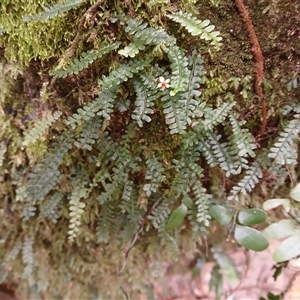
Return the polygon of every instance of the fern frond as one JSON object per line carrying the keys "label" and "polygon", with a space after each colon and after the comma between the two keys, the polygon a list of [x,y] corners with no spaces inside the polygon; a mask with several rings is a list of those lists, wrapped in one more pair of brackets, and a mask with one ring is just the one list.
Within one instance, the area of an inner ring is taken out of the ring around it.
{"label": "fern frond", "polygon": [[44,120],[40,121],[31,129],[27,132],[25,132],[24,139],[22,143],[23,146],[26,146],[31,143],[34,143],[41,138],[54,122],[59,119],[62,114],[59,110],[52,115],[50,115]]}
{"label": "fern frond", "polygon": [[300,127],[300,114],[295,114],[294,119],[288,122],[280,133],[278,138],[274,144],[274,146],[270,148],[270,152],[267,157],[273,158],[277,164],[285,165],[286,164],[297,165],[298,150],[297,141],[299,137]]}
{"label": "fern frond", "polygon": [[33,247],[34,239],[32,238],[26,237],[23,243],[22,250],[22,260],[25,266],[23,273],[23,278],[31,277],[33,272],[34,266],[34,262]]}
{"label": "fern frond", "polygon": [[156,192],[160,184],[160,183],[164,181],[165,177],[163,174],[164,169],[162,165],[158,160],[157,158],[148,158],[146,162],[147,168],[145,179],[151,182],[144,184],[143,189],[146,193],[146,194],[148,198],[151,194]]}
{"label": "fern frond", "polygon": [[210,203],[211,205],[212,199],[212,195],[210,195],[206,193],[206,189],[202,187],[201,183],[198,180],[193,187],[193,192],[196,200],[195,203],[197,207],[197,220],[199,223],[203,223],[205,226],[209,226],[211,217],[209,213]]}
{"label": "fern frond", "polygon": [[72,146],[74,141],[72,133],[67,132],[60,138],[58,142],[54,144],[52,149],[48,153],[45,157],[36,167],[33,173],[29,173],[29,179],[26,190],[27,196],[27,201],[31,201],[42,200],[53,187],[57,184],[60,173],[58,169],[61,163],[64,156]]}
{"label": "fern frond", "polygon": [[58,70],[54,69],[49,72],[50,75],[59,78],[64,78],[70,74],[77,74],[84,69],[88,67],[88,65],[92,64],[96,59],[99,59],[104,55],[115,50],[119,47],[121,43],[120,42],[116,42],[116,43],[102,47],[98,50],[93,49],[87,52],[83,52],[78,60],[78,58],[73,59],[67,66],[65,66]]}
{"label": "fern frond", "polygon": [[71,195],[69,205],[70,214],[69,212],[70,219],[69,224],[68,238],[71,242],[74,241],[74,240],[77,235],[79,231],[79,227],[81,223],[81,217],[84,211],[86,204],[80,201],[83,197],[83,199],[87,198],[88,194],[88,189],[84,187],[86,184],[86,182],[81,183],[75,182],[73,188],[74,188]]}
{"label": "fern frond", "polygon": [[58,211],[58,207],[63,197],[63,194],[58,192],[55,192],[52,196],[43,203],[40,208],[40,215],[45,217],[52,221],[54,223],[56,223],[60,215]]}
{"label": "fern frond", "polygon": [[206,107],[204,110],[204,120],[202,123],[205,130],[212,130],[216,125],[221,124],[222,124],[229,114],[236,102],[225,102],[219,106],[215,109],[209,108],[211,107]]}
{"label": "fern frond", "polygon": [[199,149],[208,163],[212,167],[219,165],[225,172],[225,174],[228,178],[232,174],[239,174],[241,171],[241,165],[238,164],[239,160],[234,156],[232,155],[231,150],[227,142],[220,143],[221,135],[217,135],[212,132],[207,132],[206,136],[199,141]]}
{"label": "fern frond", "polygon": [[87,121],[92,118],[95,117],[95,113],[98,112],[99,108],[98,101],[94,100],[95,101],[90,102],[86,105],[81,108],[78,109],[76,113],[75,113],[71,116],[67,117],[69,118],[63,121],[66,125],[70,125],[72,129],[75,129],[76,127],[81,125],[83,121]]}
{"label": "fern frond", "polygon": [[154,101],[156,100],[158,92],[155,85],[153,79],[152,82],[145,78],[145,76],[141,76],[141,80],[137,79],[133,81],[134,88],[136,93],[135,108],[131,116],[132,119],[137,121],[138,125],[143,128],[143,121],[150,122],[151,120],[150,115],[154,113],[154,111],[152,108],[154,105]]}
{"label": "fern frond", "polygon": [[189,81],[189,76],[190,72],[188,68],[187,69],[188,63],[188,59],[185,55],[183,49],[182,49],[176,45],[172,45],[172,47],[164,47],[164,51],[167,53],[171,63],[172,74],[171,79],[171,86],[172,90],[171,90],[169,95],[174,96],[179,92],[183,92],[187,89]]}
{"label": "fern frond", "polygon": [[22,20],[26,22],[35,21],[39,21],[44,22],[55,17],[71,10],[78,7],[85,1],[81,0],[68,0],[63,3],[59,3],[54,5],[51,7],[46,7],[44,8],[44,12],[34,15],[29,16],[25,16]]}
{"label": "fern frond", "polygon": [[151,221],[152,226],[159,231],[164,231],[165,226],[167,222],[171,212],[169,208],[166,204],[167,203],[162,203],[158,206],[157,206],[147,218]]}
{"label": "fern frond", "polygon": [[186,130],[186,124],[187,122],[186,117],[186,113],[184,103],[185,102],[181,100],[180,95],[181,94],[178,94],[174,96],[169,96],[168,94],[163,97],[160,99],[164,102],[163,107],[163,112],[165,115],[166,124],[167,124],[170,130],[170,134],[185,134]]}
{"label": "fern frond", "polygon": [[28,221],[30,218],[31,217],[35,216],[36,211],[36,207],[34,206],[25,206],[23,209],[21,216],[23,221]]}
{"label": "fern frond", "polygon": [[126,180],[123,191],[121,199],[127,201],[129,201],[131,197],[133,190],[133,185],[134,185],[133,181],[129,180]]}
{"label": "fern frond", "polygon": [[138,73],[151,63],[151,59],[149,58],[145,59],[145,60],[141,58],[137,58],[132,60],[127,64],[123,64],[118,68],[117,69],[112,71],[107,77],[103,75],[101,81],[99,81],[99,85],[100,85],[104,88],[108,89],[112,87],[117,86],[121,83],[127,81],[128,79],[133,77],[133,75]]}
{"label": "fern frond", "polygon": [[230,122],[232,127],[232,131],[233,133],[229,138],[231,145],[238,148],[238,155],[242,157],[247,157],[248,155],[251,157],[255,157],[255,153],[253,150],[257,148],[252,136],[248,129],[242,128],[240,127],[246,123],[246,121],[238,121],[235,116],[231,114],[229,117]]}
{"label": "fern frond", "polygon": [[117,94],[119,87],[120,86],[116,85],[109,88],[105,88],[101,91],[99,95],[95,100],[96,101],[98,106],[98,110],[97,115],[102,117],[107,120],[110,120],[110,115],[113,111],[113,108],[116,100]]}
{"label": "fern frond", "polygon": [[134,57],[138,54],[140,50],[144,50],[146,45],[153,44],[163,44],[168,45],[175,44],[175,39],[167,34],[162,28],[158,30],[150,27],[147,28],[148,24],[142,22],[142,21],[134,19],[130,19],[126,21],[127,27],[126,26],[125,31],[134,36],[133,41],[127,46],[123,49],[119,50],[118,53],[126,57]]}
{"label": "fern frond", "polygon": [[190,69],[189,78],[188,82],[187,89],[184,93],[181,93],[181,99],[185,102],[185,107],[186,121],[188,125],[191,125],[192,121],[195,117],[195,112],[199,107],[200,103],[199,102],[199,98],[201,94],[200,90],[201,76],[203,73],[203,68],[202,64],[203,62],[200,56],[194,51],[192,56],[188,57],[189,61],[188,65]]}
{"label": "fern frond", "polygon": [[79,148],[88,150],[88,151],[92,150],[92,145],[95,143],[99,136],[99,131],[102,124],[102,118],[95,116],[97,117],[92,118],[86,122],[81,132],[80,137],[74,143],[75,146]]}
{"label": "fern frond", "polygon": [[183,26],[194,36],[200,35],[200,38],[211,42],[212,45],[217,47],[218,49],[221,45],[220,41],[223,39],[222,38],[219,31],[214,31],[215,26],[213,25],[209,25],[211,21],[207,20],[201,21],[196,18],[189,13],[185,13],[181,11],[167,16],[174,21],[179,23]]}
{"label": "fern frond", "polygon": [[238,182],[236,186],[234,186],[230,192],[230,195],[227,199],[230,201],[235,200],[237,201],[240,193],[244,195],[245,195],[252,191],[256,185],[262,177],[262,171],[258,164],[254,164],[247,170],[246,171],[246,175]]}
{"label": "fern frond", "polygon": [[8,274],[8,268],[9,262],[15,259],[19,253],[22,248],[22,243],[19,242],[18,241],[8,253],[5,257],[1,265],[0,274],[0,284],[2,284],[5,280]]}
{"label": "fern frond", "polygon": [[102,205],[101,206],[101,210],[98,223],[97,222],[96,233],[98,238],[98,242],[101,243],[107,243],[110,241],[110,237],[113,231],[114,233],[116,225],[113,221],[115,217],[115,203],[113,202],[109,202]]}

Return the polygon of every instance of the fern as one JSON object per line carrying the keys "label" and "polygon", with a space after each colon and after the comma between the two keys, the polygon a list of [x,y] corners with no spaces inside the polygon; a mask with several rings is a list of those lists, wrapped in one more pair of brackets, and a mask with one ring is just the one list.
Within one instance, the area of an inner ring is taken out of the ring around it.
{"label": "fern", "polygon": [[117,96],[117,92],[119,88],[117,85],[116,85],[109,88],[105,88],[101,91],[99,96],[97,97],[95,101],[97,102],[99,108],[97,114],[98,116],[102,116],[105,119],[110,120],[110,115],[113,111],[114,103],[115,105],[115,100]]}
{"label": "fern", "polygon": [[75,113],[66,120],[63,122],[67,125],[69,125],[74,129],[78,126],[80,126],[84,120],[87,121],[92,118],[95,117],[95,113],[98,112],[99,108],[98,102],[95,100],[94,100],[83,107],[78,109],[77,112],[78,113]]}
{"label": "fern", "polygon": [[61,201],[63,197],[63,194],[58,192],[56,192],[48,199],[46,199],[45,203],[42,204],[40,208],[40,215],[45,217],[49,219],[54,223],[57,223],[57,219],[58,219],[60,215],[58,211],[58,208]]}
{"label": "fern", "polygon": [[199,150],[200,150],[210,166],[213,167],[217,165],[226,172],[224,173],[228,178],[232,174],[240,174],[242,166],[236,156],[232,155],[231,150],[227,142],[220,143],[221,135],[217,135],[212,132],[208,132],[206,136],[202,138],[199,142]]}
{"label": "fern", "polygon": [[19,253],[22,248],[22,243],[18,242],[16,242],[16,243],[13,247],[8,253],[5,257],[1,265],[0,276],[0,284],[2,284],[5,280],[8,274],[8,270],[9,262],[13,260],[17,257]]}
{"label": "fern", "polygon": [[212,195],[206,194],[206,189],[204,189],[199,181],[198,180],[193,187],[193,192],[196,199],[195,203],[197,207],[197,221],[204,224],[205,226],[209,226],[211,217],[209,213],[210,204],[212,201]]}
{"label": "fern", "polygon": [[255,153],[253,150],[257,148],[257,147],[253,140],[252,136],[249,131],[248,129],[243,129],[240,127],[246,123],[246,121],[237,121],[237,119],[232,115],[230,115],[229,118],[232,127],[232,131],[233,133],[230,137],[230,141],[232,146],[237,147],[238,151],[238,155],[241,157],[245,157],[249,155],[251,157],[255,157]]}
{"label": "fern", "polygon": [[128,79],[133,77],[133,74],[137,74],[147,66],[150,64],[151,60],[150,58],[145,59],[145,60],[141,58],[136,58],[136,59],[129,61],[129,63],[128,64],[124,64],[115,70],[112,71],[107,77],[103,75],[101,81],[99,81],[99,85],[103,86],[105,88],[109,88],[120,85],[120,83],[127,81]]}
{"label": "fern", "polygon": [[143,22],[140,20],[130,19],[126,21],[127,25],[125,31],[131,35],[134,35],[134,39],[130,44],[123,49],[119,50],[118,53],[123,56],[128,57],[128,56],[132,58],[136,56],[140,52],[138,51],[144,50],[146,45],[153,44],[163,44],[168,45],[175,44],[175,38],[171,37],[162,29],[157,30],[147,26],[149,25]]}
{"label": "fern", "polygon": [[200,103],[199,102],[199,98],[201,94],[200,90],[201,76],[203,73],[203,68],[202,64],[203,62],[199,54],[198,56],[194,50],[193,55],[188,57],[189,61],[188,65],[191,70],[189,74],[189,78],[186,91],[183,93],[181,93],[181,99],[185,104],[185,109],[186,121],[188,125],[191,125],[192,121],[195,117],[195,113],[199,108]]}
{"label": "fern", "polygon": [[159,231],[164,231],[164,228],[167,222],[171,212],[169,208],[166,204],[167,203],[161,203],[160,205],[153,210],[151,214],[147,217],[151,222],[152,226]]}
{"label": "fern", "polygon": [[41,138],[54,122],[59,119],[62,114],[59,110],[52,115],[49,115],[46,119],[39,122],[31,129],[27,132],[25,134],[24,139],[22,143],[23,146],[26,146],[31,143],[34,143]]}
{"label": "fern", "polygon": [[201,21],[199,20],[195,17],[188,13],[178,12],[167,16],[174,21],[179,23],[187,29],[193,36],[200,35],[200,38],[211,42],[212,45],[217,47],[218,49],[221,45],[220,41],[223,39],[222,38],[219,31],[214,31],[215,26],[213,25],[209,25],[211,21],[207,20]]}
{"label": "fern", "polygon": [[33,247],[34,239],[32,238],[26,237],[23,243],[22,250],[22,260],[25,266],[23,273],[23,278],[31,277],[34,269],[34,262]]}
{"label": "fern", "polygon": [[170,134],[185,134],[186,130],[186,119],[184,101],[181,100],[180,94],[178,94],[174,96],[169,96],[167,93],[165,96],[160,99],[164,102],[163,107],[163,112],[165,115],[166,124],[167,124],[170,130]]}
{"label": "fern", "polygon": [[212,130],[216,125],[221,124],[222,124],[229,114],[233,107],[236,103],[234,102],[226,102],[216,108],[216,109],[209,108],[211,107],[206,107],[204,110],[204,120],[202,124],[206,131],[207,130]]}
{"label": "fern", "polygon": [[74,140],[71,133],[65,133],[60,139],[53,147],[46,156],[36,167],[34,172],[29,174],[29,179],[26,190],[27,196],[27,201],[31,201],[42,200],[53,187],[57,184],[60,173],[58,169],[61,163],[64,156],[67,152],[72,146]]}
{"label": "fern", "polygon": [[49,74],[55,77],[62,78],[64,78],[70,74],[77,74],[84,69],[88,67],[88,65],[92,64],[96,59],[99,59],[104,55],[112,51],[117,49],[120,45],[120,42],[117,42],[110,45],[107,45],[103,47],[98,50],[93,49],[87,52],[83,52],[78,60],[77,58],[76,58],[63,68],[56,70],[55,69],[50,71]]}
{"label": "fern", "polygon": [[294,119],[288,122],[280,133],[278,138],[275,143],[273,147],[270,148],[270,153],[267,155],[271,158],[274,158],[275,162],[282,165],[288,164],[295,165],[297,164],[298,151],[297,142],[299,136],[300,128],[300,114],[295,114]]}
{"label": "fern", "polygon": [[75,141],[74,145],[79,148],[88,150],[92,150],[92,145],[95,143],[99,136],[98,134],[101,126],[102,120],[102,119],[96,116],[97,117],[92,118],[86,122],[81,132],[80,137]]}
{"label": "fern", "polygon": [[112,234],[116,227],[113,221],[115,217],[115,207],[114,202],[109,202],[102,205],[101,206],[101,214],[100,212],[99,220],[97,224],[96,231],[99,243],[108,243]]}
{"label": "fern", "polygon": [[69,214],[70,218],[69,225],[68,238],[71,242],[74,241],[74,240],[77,235],[79,231],[79,227],[81,223],[81,217],[84,211],[85,205],[86,204],[80,201],[83,197],[83,199],[87,198],[88,194],[88,189],[84,187],[86,183],[87,182],[79,183],[75,181],[73,186],[73,190],[70,198],[69,205],[69,210],[70,210]]}
{"label": "fern", "polygon": [[140,76],[141,80],[137,79],[133,80],[134,88],[136,93],[135,108],[131,116],[132,119],[137,121],[138,125],[143,128],[143,121],[150,122],[151,120],[150,115],[154,113],[154,110],[151,108],[154,106],[154,102],[157,97],[158,91],[155,86],[153,79],[152,82],[148,80],[145,76]]}
{"label": "fern", "polygon": [[25,206],[23,209],[21,216],[23,221],[28,221],[30,218],[31,217],[35,216],[36,211],[36,207],[32,206]]}
{"label": "fern", "polygon": [[230,201],[235,200],[237,201],[240,193],[244,195],[245,195],[252,191],[256,185],[262,177],[262,171],[260,167],[255,162],[247,171],[246,169],[246,174],[232,189],[230,193],[230,195],[227,199]]}
{"label": "fern", "polygon": [[164,47],[164,51],[167,53],[171,63],[172,74],[171,81],[171,86],[172,90],[170,93],[171,96],[175,96],[178,92],[181,92],[186,91],[189,81],[189,76],[190,72],[187,67],[188,65],[188,58],[184,55],[184,51],[176,45],[172,45],[172,47]]}
{"label": "fern", "polygon": [[82,0],[68,0],[63,3],[59,3],[54,5],[54,6],[48,8],[44,8],[44,12],[35,15],[29,16],[25,16],[22,20],[26,22],[35,21],[39,21],[44,22],[55,17],[71,10],[72,9],[76,8],[81,5],[84,1]]}
{"label": "fern", "polygon": [[146,160],[147,169],[145,179],[151,182],[149,183],[144,184],[143,189],[145,191],[148,198],[151,194],[156,192],[158,188],[160,183],[164,181],[165,177],[163,174],[164,169],[162,165],[158,160],[157,158],[150,158]]}

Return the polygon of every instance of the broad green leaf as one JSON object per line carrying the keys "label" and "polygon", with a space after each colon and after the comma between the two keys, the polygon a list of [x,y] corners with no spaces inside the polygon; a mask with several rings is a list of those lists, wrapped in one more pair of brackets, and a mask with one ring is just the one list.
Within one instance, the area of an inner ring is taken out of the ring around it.
{"label": "broad green leaf", "polygon": [[267,211],[276,208],[281,205],[282,205],[287,212],[289,212],[290,208],[290,200],[286,199],[276,198],[272,199],[270,199],[264,202],[263,207],[264,210]]}
{"label": "broad green leaf", "polygon": [[266,238],[257,230],[250,227],[238,225],[237,224],[235,230],[234,234],[235,240],[241,245],[248,249],[256,251],[262,251],[266,249],[269,245],[269,244]]}
{"label": "broad green leaf", "polygon": [[181,225],[187,213],[187,207],[183,203],[173,211],[167,223],[165,228],[167,231],[172,230]]}
{"label": "broad green leaf", "polygon": [[224,207],[220,205],[214,205],[210,207],[209,212],[212,217],[217,220],[220,224],[225,225],[229,224],[232,218],[232,214]]}
{"label": "broad green leaf", "polygon": [[290,267],[299,269],[300,267],[300,258],[296,258],[298,259],[294,259],[289,262],[289,265]]}
{"label": "broad green leaf", "polygon": [[273,254],[273,258],[276,262],[280,262],[287,261],[299,255],[300,255],[300,235],[298,234],[290,237],[283,241],[277,248],[274,252]]}
{"label": "broad green leaf", "polygon": [[261,223],[265,221],[267,217],[266,213],[263,210],[259,209],[244,209],[240,211],[238,215],[238,221],[241,223],[239,224],[250,226],[248,225],[253,225]]}
{"label": "broad green leaf", "polygon": [[297,229],[297,223],[293,220],[289,219],[285,219],[275,223],[273,223],[263,230],[263,235],[268,239],[281,239],[296,234],[298,230]]}
{"label": "broad green leaf", "polygon": [[300,202],[300,183],[298,183],[291,191],[290,193],[290,197],[294,199],[296,201]]}

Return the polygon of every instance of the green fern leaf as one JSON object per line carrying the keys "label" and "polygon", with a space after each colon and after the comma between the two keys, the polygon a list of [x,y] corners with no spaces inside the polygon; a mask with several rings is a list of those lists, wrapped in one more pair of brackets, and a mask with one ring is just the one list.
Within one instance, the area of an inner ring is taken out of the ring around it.
{"label": "green fern leaf", "polygon": [[32,217],[35,216],[36,211],[36,207],[32,206],[25,206],[24,208],[23,206],[23,210],[21,215],[22,219],[23,222],[24,220],[24,222],[29,220],[31,216]]}
{"label": "green fern leaf", "polygon": [[146,193],[146,194],[148,198],[151,194],[156,192],[160,184],[160,183],[164,181],[165,177],[163,174],[164,169],[162,165],[158,160],[157,158],[150,158],[146,160],[147,169],[145,179],[151,182],[144,184],[143,189]]}
{"label": "green fern leaf", "polygon": [[232,152],[227,142],[220,143],[221,135],[217,135],[212,132],[208,132],[206,136],[199,141],[199,149],[209,164],[213,167],[216,165],[219,165],[221,169],[225,170],[225,174],[228,178],[231,175],[240,174],[242,165],[238,164],[239,160],[234,155],[233,157]]}
{"label": "green fern leaf", "polygon": [[95,144],[95,143],[99,136],[99,131],[102,124],[102,119],[98,117],[94,117],[87,121],[84,126],[81,132],[80,137],[75,141],[74,145],[79,148],[88,150],[88,151],[92,150],[92,146],[91,145]]}
{"label": "green fern leaf", "polygon": [[192,121],[195,117],[195,113],[199,108],[201,104],[199,98],[201,94],[200,90],[201,76],[203,73],[203,68],[202,64],[203,62],[199,55],[196,54],[196,52],[193,52],[192,56],[189,57],[189,66],[190,70],[188,83],[186,92],[181,93],[181,100],[185,102],[185,107],[186,121],[188,125],[191,125]]}
{"label": "green fern leaf", "polygon": [[45,217],[52,221],[53,223],[57,223],[57,219],[60,217],[60,213],[58,212],[59,204],[60,204],[62,199],[63,199],[63,194],[58,192],[55,192],[52,196],[43,203],[40,208],[40,215]]}
{"label": "green fern leaf", "polygon": [[136,93],[135,108],[131,116],[132,119],[137,121],[138,125],[143,128],[143,121],[150,122],[151,120],[150,115],[154,113],[154,111],[152,108],[157,97],[158,91],[154,83],[154,77],[152,81],[148,80],[145,76],[140,76],[141,80],[137,79],[133,80],[134,89]]}
{"label": "green fern leaf", "polygon": [[165,226],[169,218],[171,212],[169,208],[166,204],[167,203],[162,202],[159,206],[154,209],[151,214],[147,217],[151,222],[152,226],[160,232],[160,231],[164,231]]}
{"label": "green fern leaf", "polygon": [[247,157],[248,155],[251,157],[255,157],[255,153],[253,150],[257,148],[257,147],[251,134],[248,129],[243,129],[240,127],[246,123],[246,121],[237,121],[236,117],[235,116],[231,114],[229,117],[230,122],[232,127],[232,130],[233,134],[229,137],[231,145],[238,148],[238,155],[242,157]]}
{"label": "green fern leaf", "polygon": [[170,93],[171,96],[175,96],[178,92],[182,92],[186,91],[187,87],[188,87],[190,71],[187,67],[188,65],[188,59],[185,55],[183,49],[182,49],[175,45],[172,45],[172,47],[164,47],[164,51],[167,53],[171,63],[172,74],[171,81],[171,86],[172,90]]}
{"label": "green fern leaf", "polygon": [[293,120],[289,121],[280,133],[273,147],[272,146],[267,157],[274,158],[275,162],[282,165],[289,164],[293,165],[297,165],[298,150],[297,143],[299,137],[300,127],[300,114],[295,114]]}
{"label": "green fern leaf", "polygon": [[137,58],[135,59],[128,62],[130,63],[121,65],[118,69],[112,71],[107,77],[103,75],[102,77],[102,81],[99,81],[99,85],[100,85],[104,88],[108,89],[118,85],[123,82],[127,81],[128,79],[133,77],[133,74],[137,74],[147,66],[150,64],[151,60],[149,58],[144,60],[141,58]]}
{"label": "green fern leaf", "polygon": [[69,214],[70,218],[69,225],[68,238],[70,242],[74,241],[74,240],[77,235],[79,231],[79,227],[81,223],[81,218],[84,211],[85,205],[86,204],[80,201],[82,198],[84,199],[88,197],[88,189],[84,187],[86,183],[87,182],[79,183],[75,181],[70,199],[69,206],[70,213]]}
{"label": "green fern leaf", "polygon": [[218,48],[221,46],[220,40],[221,42],[222,38],[219,31],[214,31],[215,26],[213,25],[209,25],[211,21],[207,20],[201,21],[199,20],[195,17],[188,13],[178,12],[167,16],[174,21],[179,23],[183,26],[194,36],[200,35],[200,38],[212,42],[210,43]]}
{"label": "green fern leaf", "polygon": [[32,129],[25,133],[24,139],[22,143],[23,146],[26,146],[31,143],[34,143],[41,138],[54,122],[59,119],[62,114],[62,113],[58,111],[53,114],[54,115],[49,115],[46,119],[39,122],[35,125]]}
{"label": "green fern leaf", "polygon": [[58,168],[60,165],[64,156],[67,152],[72,146],[74,140],[71,133],[65,133],[60,139],[57,143],[55,143],[46,156],[36,167],[33,173],[29,173],[29,180],[27,184],[26,190],[27,196],[27,201],[41,201],[47,194],[56,184],[58,182],[58,178],[60,174]]}
{"label": "green fern leaf", "polygon": [[226,102],[214,109],[207,107],[204,110],[204,120],[202,123],[205,130],[212,130],[216,125],[221,124],[222,124],[229,114],[236,102]]}
{"label": "green fern leaf", "polygon": [[211,205],[212,199],[212,195],[206,194],[206,189],[204,189],[199,181],[197,181],[193,188],[194,195],[196,199],[195,203],[197,206],[197,221],[204,224],[205,226],[209,226],[211,217],[209,213],[210,203]]}
{"label": "green fern leaf", "polygon": [[62,68],[57,70],[55,69],[50,71],[49,74],[52,76],[60,78],[64,78],[70,74],[77,74],[84,69],[88,67],[88,65],[92,64],[96,59],[99,59],[104,55],[115,50],[120,46],[120,42],[117,42],[110,45],[107,45],[103,47],[98,50],[93,49],[87,52],[83,52],[78,60],[77,58],[76,58],[67,65]]}
{"label": "green fern leaf", "polygon": [[34,239],[32,238],[26,237],[23,243],[22,252],[22,260],[25,266],[23,273],[23,277],[24,279],[26,278],[27,279],[31,277],[34,269],[34,262],[33,247]]}
{"label": "green fern leaf", "polygon": [[54,6],[48,8],[44,8],[44,12],[34,15],[30,16],[26,16],[22,19],[26,22],[35,21],[39,21],[44,22],[55,17],[80,6],[84,1],[82,0],[68,0],[63,3],[59,3],[54,5]]}
{"label": "green fern leaf", "polygon": [[254,163],[247,171],[246,169],[246,175],[239,181],[237,185],[233,187],[230,193],[230,195],[227,199],[230,201],[235,200],[237,201],[240,193],[244,195],[245,195],[252,191],[257,183],[258,183],[260,178],[262,178],[262,171],[260,167],[258,165]]}

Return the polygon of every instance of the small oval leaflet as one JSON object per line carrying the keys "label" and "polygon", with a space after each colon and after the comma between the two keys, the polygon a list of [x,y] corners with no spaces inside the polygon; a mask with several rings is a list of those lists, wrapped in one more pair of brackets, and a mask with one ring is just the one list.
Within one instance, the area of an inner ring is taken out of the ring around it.
{"label": "small oval leaflet", "polygon": [[275,199],[270,199],[265,201],[263,205],[263,209],[266,211],[276,208],[282,205],[284,209],[288,212],[289,212],[290,208],[290,201],[289,199],[279,198],[273,198]]}
{"label": "small oval leaflet", "polygon": [[248,249],[253,250],[257,252],[265,250],[269,245],[269,244],[266,238],[257,230],[250,227],[238,225],[236,225],[234,236],[235,240],[241,245]]}
{"label": "small oval leaflet", "polygon": [[214,205],[210,207],[209,212],[212,217],[217,220],[220,224],[225,225],[229,224],[232,218],[232,214],[224,207],[220,205]]}
{"label": "small oval leaflet", "polygon": [[169,219],[165,228],[167,231],[172,230],[181,225],[187,213],[187,207],[183,203],[173,211]]}
{"label": "small oval leaflet", "polygon": [[248,225],[253,225],[261,223],[265,221],[267,217],[266,213],[261,209],[256,209],[252,208],[254,209],[244,209],[239,212],[238,217],[238,221],[241,223],[239,224],[250,226]]}
{"label": "small oval leaflet", "polygon": [[273,254],[273,258],[276,262],[280,262],[287,261],[300,255],[300,238],[299,233],[295,235],[291,236],[284,240],[276,249]]}

